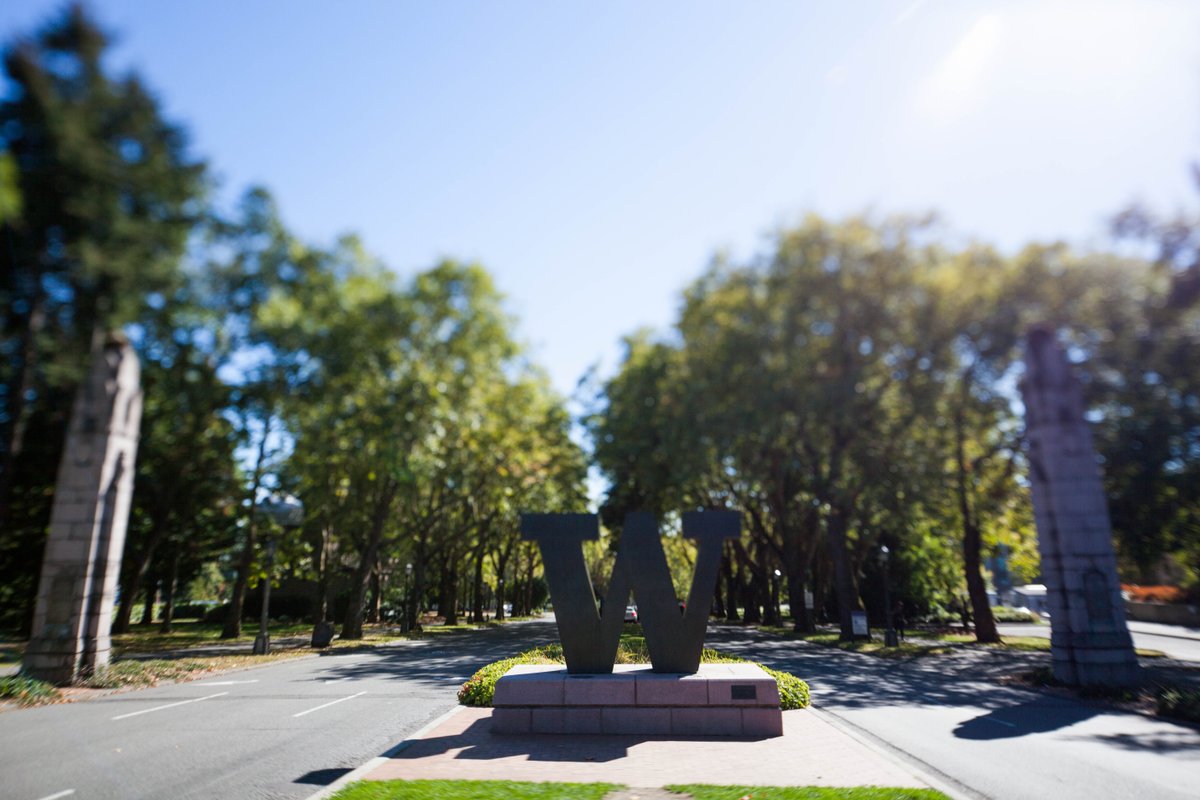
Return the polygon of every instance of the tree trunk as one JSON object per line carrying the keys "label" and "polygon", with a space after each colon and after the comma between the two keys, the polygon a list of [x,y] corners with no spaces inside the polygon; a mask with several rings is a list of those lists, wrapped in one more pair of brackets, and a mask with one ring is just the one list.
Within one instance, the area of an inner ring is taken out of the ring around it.
{"label": "tree trunk", "polygon": [[452,555],[448,555],[442,562],[442,571],[439,584],[439,610],[444,619],[444,625],[458,625],[457,602],[458,584]]}
{"label": "tree trunk", "polygon": [[266,458],[267,444],[271,429],[272,416],[268,416],[264,424],[263,434],[258,449],[250,492],[250,500],[249,515],[246,527],[246,537],[241,555],[229,608],[220,638],[224,640],[241,637],[244,604],[250,569],[253,563],[256,544],[257,504],[257,493],[261,484]]}
{"label": "tree trunk", "polygon": [[1000,639],[988,599],[985,582],[981,572],[981,535],[977,524],[964,526],[964,545],[963,550],[966,579],[976,638],[979,643],[998,643]]}
{"label": "tree trunk", "polygon": [[142,615],[140,621],[141,625],[150,625],[153,621],[153,612],[157,597],[159,578],[156,572],[150,578],[147,583],[145,593],[145,602]]}
{"label": "tree trunk", "polygon": [[427,549],[427,532],[423,531],[417,537],[413,563],[414,567],[408,589],[409,594],[406,603],[407,629],[411,631],[416,630],[420,618],[424,597],[424,578]]}
{"label": "tree trunk", "polygon": [[484,551],[481,546],[475,554],[472,587],[472,606],[470,619],[472,623],[478,624],[484,621],[483,609],[484,605],[484,586],[483,579]]}
{"label": "tree trunk", "polygon": [[533,612],[533,587],[538,558],[537,557],[537,550],[531,545],[527,550],[528,558],[525,585],[525,591],[522,610],[524,616],[530,616]]}
{"label": "tree trunk", "polygon": [[726,621],[731,622],[740,622],[738,607],[737,584],[732,556],[729,547],[725,547],[722,560],[722,570],[724,574],[726,603]]}
{"label": "tree trunk", "polygon": [[827,520],[827,529],[828,543],[834,575],[834,585],[837,599],[840,633],[839,640],[846,641],[853,639],[853,633],[851,612],[858,609],[850,568],[846,537],[848,525],[847,513],[835,507]]}
{"label": "tree trunk", "polygon": [[331,583],[329,574],[330,550],[331,533],[327,525],[322,525],[320,535],[319,549],[317,559],[318,575],[313,611],[314,623],[319,623],[327,620],[329,615],[330,599],[330,587]]}
{"label": "tree trunk", "polygon": [[180,554],[177,549],[171,556],[170,564],[163,588],[163,605],[160,630],[161,633],[171,633],[175,606],[175,595],[178,577]]}
{"label": "tree trunk", "polygon": [[129,633],[134,602],[141,593],[158,544],[161,537],[157,532],[160,528],[156,525],[144,552],[130,564],[128,575],[121,580],[122,591],[117,616],[112,627],[112,633]]}
{"label": "tree trunk", "polygon": [[755,594],[763,609],[763,624],[770,626],[778,626],[780,621],[778,616],[775,602],[776,598],[772,590],[773,580],[772,576],[765,567],[755,576]]}
{"label": "tree trunk", "polygon": [[971,505],[968,489],[968,469],[965,457],[965,435],[961,412],[957,417],[956,433],[957,491],[963,530],[963,554],[965,575],[977,642],[984,643],[998,643],[1000,639],[987,595],[986,586],[981,570],[981,531]]}
{"label": "tree trunk", "polygon": [[382,590],[381,583],[381,572],[377,554],[375,566],[371,569],[369,581],[369,600],[367,605],[366,620],[367,623],[376,624],[380,622],[381,599]]}
{"label": "tree trunk", "polygon": [[361,640],[363,636],[363,619],[366,594],[371,575],[378,559],[383,537],[383,532],[397,488],[393,483],[381,488],[372,517],[368,541],[359,563],[351,590],[350,600],[341,634],[341,639],[352,640]]}
{"label": "tree trunk", "polygon": [[495,620],[503,620],[505,617],[504,611],[505,595],[505,577],[507,564],[511,554],[511,545],[509,549],[502,549],[499,553],[496,560],[497,574],[496,599],[496,607]]}

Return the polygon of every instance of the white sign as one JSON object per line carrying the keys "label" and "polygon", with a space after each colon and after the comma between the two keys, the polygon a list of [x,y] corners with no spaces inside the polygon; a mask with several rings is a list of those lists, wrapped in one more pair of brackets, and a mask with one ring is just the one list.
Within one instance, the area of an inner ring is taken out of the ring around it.
{"label": "white sign", "polygon": [[867,618],[867,613],[860,611],[851,611],[852,623],[852,632],[854,636],[868,636],[869,632]]}

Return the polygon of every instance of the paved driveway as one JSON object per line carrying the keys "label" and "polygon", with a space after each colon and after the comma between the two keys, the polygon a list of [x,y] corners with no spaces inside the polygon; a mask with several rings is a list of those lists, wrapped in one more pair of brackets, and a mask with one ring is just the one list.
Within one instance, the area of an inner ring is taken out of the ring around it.
{"label": "paved driveway", "polygon": [[1003,686],[983,677],[984,673],[1002,674],[1047,657],[988,653],[897,662],[771,637],[733,626],[713,626],[706,643],[793,672],[809,680],[815,704],[832,715],[974,797],[1099,800],[1137,798],[1169,800],[1200,797],[1200,729],[1039,692]]}
{"label": "paved driveway", "polygon": [[117,798],[302,798],[373,757],[455,705],[457,686],[479,666],[554,637],[553,622],[518,622],[467,634],[451,634],[358,652],[332,651],[326,655],[230,673],[198,681],[106,696],[90,701],[0,713],[0,796],[6,800]]}

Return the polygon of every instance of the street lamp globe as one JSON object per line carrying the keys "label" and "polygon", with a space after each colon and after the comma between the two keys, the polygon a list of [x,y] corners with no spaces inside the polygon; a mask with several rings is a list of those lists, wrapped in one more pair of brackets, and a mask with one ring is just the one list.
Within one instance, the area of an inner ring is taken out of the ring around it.
{"label": "street lamp globe", "polygon": [[[296,529],[302,525],[304,517],[304,505],[299,499],[288,493],[273,495],[259,506],[258,512],[267,517],[286,530]],[[270,642],[268,628],[270,592],[276,547],[276,543],[273,537],[268,537],[266,543],[266,575],[263,581],[263,594],[259,633],[253,645],[253,654],[264,655],[270,652]]]}
{"label": "street lamp globe", "polygon": [[299,528],[303,522],[305,509],[303,503],[291,493],[283,493],[278,495],[274,495],[261,505],[261,512],[285,529]]}

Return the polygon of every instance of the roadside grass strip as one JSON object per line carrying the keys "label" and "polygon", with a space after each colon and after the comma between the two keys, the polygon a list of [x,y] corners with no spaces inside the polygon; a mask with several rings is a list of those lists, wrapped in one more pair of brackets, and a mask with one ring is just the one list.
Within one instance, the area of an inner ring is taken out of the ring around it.
{"label": "roadside grass strip", "polygon": [[698,800],[950,800],[944,793],[931,789],[900,788],[867,786],[863,787],[788,787],[688,785],[672,785],[665,787],[668,791]]}
{"label": "roadside grass strip", "polygon": [[[838,632],[822,631],[811,633],[799,633],[785,627],[760,625],[758,630],[783,637],[802,640],[814,644],[883,658],[904,659],[928,656],[948,655],[961,650],[973,648],[984,648],[1025,652],[1050,652],[1051,642],[1049,638],[1030,636],[1004,636],[999,644],[978,644],[972,634],[949,633],[914,630],[909,633],[910,638],[894,646],[887,646],[880,639],[872,638],[842,641]],[[1144,658],[1166,658],[1166,653],[1158,650],[1143,648],[1135,648],[1136,654]]]}
{"label": "roadside grass strip", "polygon": [[56,702],[62,699],[61,692],[53,685],[44,681],[21,675],[0,678],[0,700],[11,700],[22,706],[30,706]]}
{"label": "roadside grass strip", "polygon": [[[360,781],[346,787],[333,796],[331,800],[448,800],[600,800],[610,793],[628,788],[623,786],[603,783],[540,783],[509,781],[393,780],[389,781]],[[943,793],[930,789],[879,787],[783,787],[692,785],[667,785],[666,791],[679,795],[680,799],[709,800],[950,800]]]}

